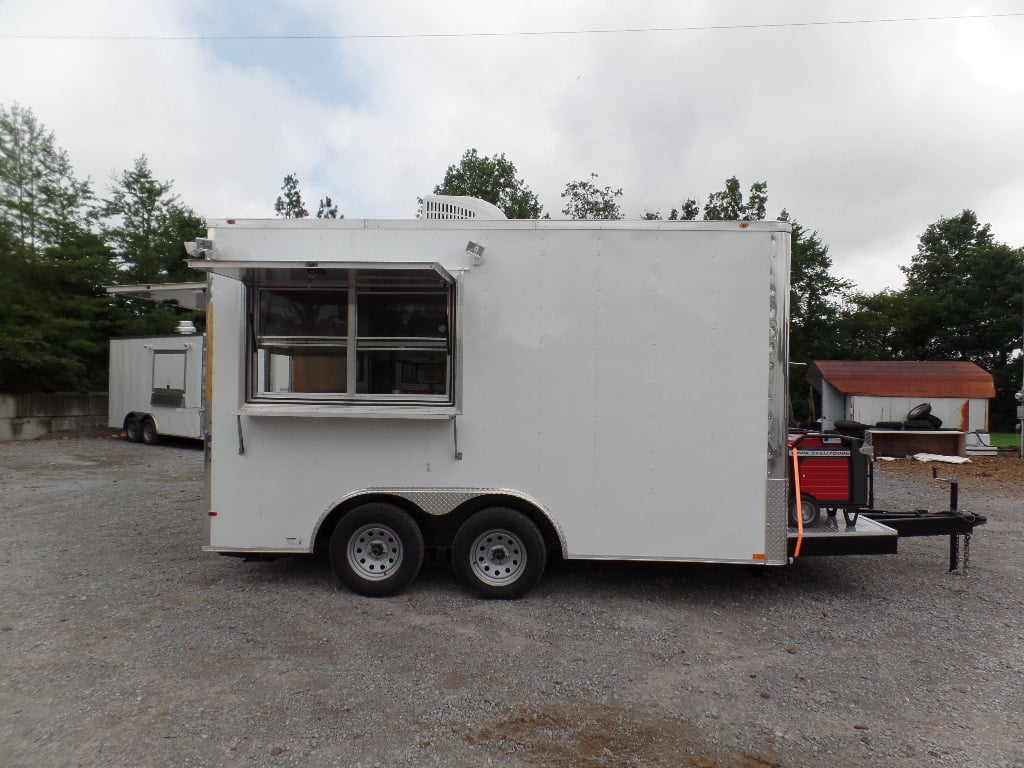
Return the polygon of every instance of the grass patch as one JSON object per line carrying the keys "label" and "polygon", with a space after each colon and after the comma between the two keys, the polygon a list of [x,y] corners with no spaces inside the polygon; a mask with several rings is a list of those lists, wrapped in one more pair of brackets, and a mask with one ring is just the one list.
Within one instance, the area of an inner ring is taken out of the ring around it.
{"label": "grass patch", "polygon": [[1011,432],[1003,433],[990,433],[989,437],[992,445],[1002,448],[1019,448],[1020,444],[1020,437],[1017,433]]}

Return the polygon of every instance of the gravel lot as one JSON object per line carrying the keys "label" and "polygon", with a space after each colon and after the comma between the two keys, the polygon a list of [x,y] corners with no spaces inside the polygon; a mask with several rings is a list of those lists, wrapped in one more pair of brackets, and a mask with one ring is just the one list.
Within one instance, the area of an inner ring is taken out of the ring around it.
{"label": "gravel lot", "polygon": [[[571,563],[554,565],[536,590],[519,602],[487,602],[467,596],[446,570],[425,571],[408,592],[386,601],[359,597],[339,587],[323,559],[300,558],[253,564],[203,553],[202,452],[187,443],[149,447],[94,435],[0,445],[0,766],[24,766],[736,766],[1024,766],[1024,482],[990,482],[974,467],[960,506],[990,516],[973,540],[970,578],[946,574],[947,540],[907,540],[897,556],[807,559],[770,573],[722,566]],[[925,478],[926,468],[881,465],[876,485],[880,508],[946,507],[946,488]]]}

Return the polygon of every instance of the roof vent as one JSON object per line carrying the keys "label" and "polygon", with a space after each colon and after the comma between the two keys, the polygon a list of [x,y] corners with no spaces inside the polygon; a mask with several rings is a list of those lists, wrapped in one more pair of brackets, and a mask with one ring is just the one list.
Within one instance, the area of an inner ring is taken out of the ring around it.
{"label": "roof vent", "polygon": [[498,220],[507,218],[499,208],[489,202],[468,196],[427,195],[423,197],[420,214],[422,219],[443,220],[466,219]]}

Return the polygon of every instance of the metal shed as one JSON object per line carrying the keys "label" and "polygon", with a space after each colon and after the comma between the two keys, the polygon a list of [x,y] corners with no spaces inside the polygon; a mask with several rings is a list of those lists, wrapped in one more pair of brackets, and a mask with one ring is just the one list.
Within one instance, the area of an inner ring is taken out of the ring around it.
{"label": "metal shed", "polygon": [[943,427],[969,432],[988,432],[988,400],[996,395],[992,375],[974,363],[962,361],[816,361],[809,367],[807,379],[822,395],[822,422],[824,428],[832,428],[836,420],[850,420],[872,425],[882,422],[903,422],[911,408],[923,402],[931,403],[932,413],[943,421]]}

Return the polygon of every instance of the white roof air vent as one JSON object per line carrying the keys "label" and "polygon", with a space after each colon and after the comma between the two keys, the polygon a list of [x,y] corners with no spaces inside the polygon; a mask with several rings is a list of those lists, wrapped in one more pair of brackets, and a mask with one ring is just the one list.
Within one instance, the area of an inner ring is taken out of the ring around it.
{"label": "white roof air vent", "polygon": [[480,219],[491,220],[507,218],[499,208],[489,202],[468,196],[425,195],[423,199],[421,210],[421,219]]}

